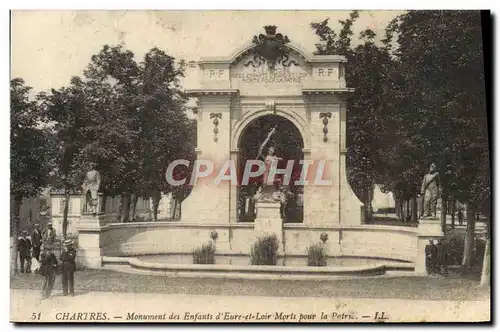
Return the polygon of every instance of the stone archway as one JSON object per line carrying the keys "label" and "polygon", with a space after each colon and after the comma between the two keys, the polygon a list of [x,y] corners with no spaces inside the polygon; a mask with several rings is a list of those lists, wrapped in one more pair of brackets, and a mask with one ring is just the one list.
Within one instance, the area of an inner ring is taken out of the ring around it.
{"label": "stone archway", "polygon": [[[284,159],[278,165],[278,169],[285,169],[288,162],[293,160],[294,164],[290,184],[284,187],[288,197],[287,204],[282,206],[282,217],[284,222],[299,223],[303,221],[303,186],[297,186],[293,183],[300,178],[301,170],[300,160],[304,159],[304,140],[300,131],[294,123],[283,116],[274,114],[266,114],[258,117],[247,123],[241,132],[238,141],[238,152],[237,165],[238,179],[242,179],[247,160],[264,159],[269,147],[273,147],[276,151],[276,155]],[[256,218],[252,197],[257,189],[259,180],[254,178],[250,180],[249,185],[242,185],[238,186],[237,195],[237,220],[240,222],[253,222]],[[271,128],[276,128],[276,131],[269,140],[263,150],[263,155],[259,157],[258,152],[261,145],[266,139]]]}

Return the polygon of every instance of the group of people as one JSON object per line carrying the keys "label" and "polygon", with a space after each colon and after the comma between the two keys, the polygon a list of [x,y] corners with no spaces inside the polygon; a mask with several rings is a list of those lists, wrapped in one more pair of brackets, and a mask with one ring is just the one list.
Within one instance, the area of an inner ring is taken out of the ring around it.
{"label": "group of people", "polygon": [[57,269],[61,266],[62,274],[63,295],[69,295],[74,296],[74,272],[76,269],[76,251],[71,240],[64,240],[62,250],[58,261],[53,251],[53,247],[56,240],[56,234],[51,223],[48,223],[46,229],[42,232],[39,224],[35,224],[35,229],[28,239],[28,231],[22,231],[18,244],[19,257],[20,261],[20,273],[36,273],[42,275],[44,278],[42,289],[42,298],[46,298],[50,297],[55,281]]}
{"label": "group of people", "polygon": [[428,275],[439,275],[448,276],[448,261],[446,244],[444,239],[436,240],[431,239],[425,249],[426,261],[426,271]]}

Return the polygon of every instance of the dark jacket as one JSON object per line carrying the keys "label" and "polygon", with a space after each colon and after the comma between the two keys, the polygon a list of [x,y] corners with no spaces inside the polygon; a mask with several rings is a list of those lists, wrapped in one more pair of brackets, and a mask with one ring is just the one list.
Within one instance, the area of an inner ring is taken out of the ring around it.
{"label": "dark jacket", "polygon": [[32,234],[31,237],[32,244],[34,248],[40,248],[42,243],[42,237],[41,233],[35,230]]}
{"label": "dark jacket", "polygon": [[53,244],[55,240],[56,236],[55,230],[52,227],[51,229],[47,228],[46,228],[43,233],[43,243]]}
{"label": "dark jacket", "polygon": [[60,259],[62,263],[62,270],[66,272],[72,272],[76,270],[76,265],[75,261],[76,257],[76,250],[72,248],[67,250],[63,250],[60,256]]}
{"label": "dark jacket", "polygon": [[25,239],[21,238],[18,243],[18,248],[20,257],[29,257],[32,245],[30,240],[26,238]]}
{"label": "dark jacket", "polygon": [[446,266],[448,265],[448,258],[447,251],[447,247],[445,243],[440,243],[438,246],[437,254],[437,258],[439,265]]}
{"label": "dark jacket", "polygon": [[44,275],[44,276],[48,275],[52,275],[55,274],[56,269],[58,266],[58,262],[56,257],[54,253],[46,254],[47,253],[42,253],[41,258],[40,274]]}
{"label": "dark jacket", "polygon": [[437,263],[437,258],[438,254],[436,245],[432,244],[428,244],[427,246],[426,244],[425,250],[426,258],[428,263],[434,265]]}

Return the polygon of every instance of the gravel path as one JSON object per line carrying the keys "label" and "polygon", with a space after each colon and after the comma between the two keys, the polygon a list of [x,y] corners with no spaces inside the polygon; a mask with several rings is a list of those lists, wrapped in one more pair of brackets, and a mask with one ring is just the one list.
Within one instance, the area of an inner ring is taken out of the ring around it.
{"label": "gravel path", "polygon": [[[242,280],[211,278],[170,278],[158,276],[130,274],[106,270],[88,270],[75,272],[75,288],[78,293],[85,293],[93,291],[132,293],[196,294],[211,295],[238,295],[284,297],[329,297],[362,298],[410,299],[429,300],[447,300],[462,301],[483,299],[489,295],[489,290],[478,289],[479,280],[475,277],[465,278],[454,275],[446,278],[442,277],[430,277],[410,276],[394,277],[362,278],[347,280],[320,281],[260,280]],[[40,289],[43,278],[38,275],[22,275],[11,278],[11,289]],[[61,291],[61,275],[56,278],[55,291]]]}

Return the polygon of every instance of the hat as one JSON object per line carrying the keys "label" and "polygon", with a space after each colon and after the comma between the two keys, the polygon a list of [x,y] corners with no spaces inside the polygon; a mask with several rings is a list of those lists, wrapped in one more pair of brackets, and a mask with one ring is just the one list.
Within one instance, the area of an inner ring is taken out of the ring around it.
{"label": "hat", "polygon": [[47,223],[47,226],[52,226],[52,222],[48,222],[50,223]]}
{"label": "hat", "polygon": [[29,233],[25,230],[23,230],[22,232],[21,230],[21,235],[26,235]]}
{"label": "hat", "polygon": [[38,227],[41,225],[39,223],[34,223],[36,224],[33,226]]}
{"label": "hat", "polygon": [[63,245],[72,245],[73,243],[73,241],[68,239],[63,241]]}

